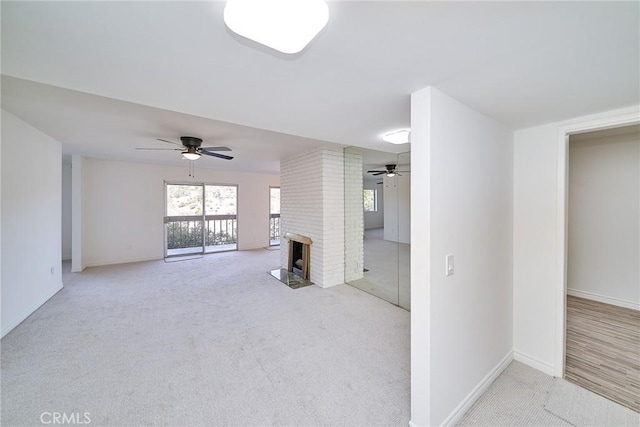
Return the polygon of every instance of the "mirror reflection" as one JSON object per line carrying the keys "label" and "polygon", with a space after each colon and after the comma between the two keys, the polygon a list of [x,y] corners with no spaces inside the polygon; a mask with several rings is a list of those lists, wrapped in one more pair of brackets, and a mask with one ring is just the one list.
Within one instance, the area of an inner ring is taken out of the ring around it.
{"label": "mirror reflection", "polygon": [[[356,253],[360,250],[363,254],[363,270],[361,275],[344,275],[355,279],[347,282],[348,284],[410,311],[410,194],[411,182],[410,153],[391,153],[350,147],[345,150],[345,156],[349,153],[362,157],[362,239],[354,238],[347,240],[345,249],[347,254]],[[345,179],[345,197],[353,198],[358,188],[350,181]]]}

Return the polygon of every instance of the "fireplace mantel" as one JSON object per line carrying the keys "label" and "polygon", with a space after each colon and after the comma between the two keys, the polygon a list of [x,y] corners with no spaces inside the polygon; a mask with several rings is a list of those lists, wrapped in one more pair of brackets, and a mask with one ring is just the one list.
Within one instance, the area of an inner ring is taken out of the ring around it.
{"label": "fireplace mantel", "polygon": [[311,238],[301,235],[293,233],[286,233],[284,237],[285,237],[286,240],[290,240],[305,244],[310,245],[313,243]]}

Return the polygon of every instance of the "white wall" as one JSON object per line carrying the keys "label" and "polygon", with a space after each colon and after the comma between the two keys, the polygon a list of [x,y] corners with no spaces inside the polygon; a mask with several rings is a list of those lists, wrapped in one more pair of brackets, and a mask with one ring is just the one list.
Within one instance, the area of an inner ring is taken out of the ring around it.
{"label": "white wall", "polygon": [[563,308],[564,301],[559,299],[565,292],[562,284],[564,251],[560,243],[564,234],[564,219],[559,216],[562,211],[564,172],[565,164],[559,160],[565,153],[559,145],[560,131],[571,127],[589,126],[616,121],[617,117],[637,114],[639,107],[632,107],[516,131],[514,135],[514,159],[513,264],[514,274],[514,355],[516,359],[551,375],[559,375],[562,370],[562,360],[563,346],[561,337],[564,319]]}
{"label": "white wall", "polygon": [[83,162],[83,249],[84,265],[92,266],[163,258],[164,181],[179,182],[201,182],[215,184],[238,184],[238,249],[243,250],[269,246],[269,186],[279,186],[279,175],[223,171],[196,168],[195,178],[188,177],[186,161],[184,167],[178,167],[110,161],[85,158]]}
{"label": "white wall", "polygon": [[411,175],[407,173],[400,176],[391,177],[383,176],[384,206],[384,240],[410,244],[411,232]]}
{"label": "white wall", "polygon": [[[2,305],[2,297],[1,293],[2,287],[2,250],[2,175],[0,172],[0,337],[4,335],[4,330],[2,320],[2,312],[3,314]],[[2,159],[1,153],[2,151],[2,136],[0,136],[0,169],[1,171]],[[0,109],[0,127],[4,121],[2,117],[4,110]]]}
{"label": "white wall", "polygon": [[86,266],[84,254],[84,182],[85,178],[84,171],[84,158],[78,155],[73,155],[72,158],[72,214],[71,212],[72,220],[72,240],[71,249],[72,253],[71,272],[81,272]]}
{"label": "white wall", "polygon": [[71,260],[72,256],[72,175],[71,160],[69,159],[65,162],[63,159],[62,170],[62,260]]}
{"label": "white wall", "polygon": [[570,294],[588,298],[596,298],[602,301],[640,310],[640,189],[640,136],[637,132],[587,140],[570,138],[569,153],[568,261],[567,288]]}
{"label": "white wall", "polygon": [[[62,288],[61,269],[61,166],[61,144],[3,109],[2,114],[2,178],[1,201],[2,285],[1,295],[2,305],[2,337],[10,331]],[[29,156],[24,156],[25,147],[29,148]]]}
{"label": "white wall", "polygon": [[[411,157],[413,186],[411,190],[412,209],[411,296],[412,424],[418,426],[453,424],[510,361],[512,342],[512,133],[502,125],[456,101],[434,88],[427,88],[412,95],[412,146]],[[448,253],[455,256],[455,274],[445,277],[445,257]]]}
{"label": "white wall", "polygon": [[377,212],[364,212],[364,228],[367,229],[380,228],[384,227],[384,192],[383,185],[376,184],[377,180],[373,181],[364,181],[363,186],[364,189],[370,189],[377,190]]}
{"label": "white wall", "polygon": [[558,190],[557,141],[558,125],[550,125],[527,130],[515,132],[514,139],[514,348],[516,358],[549,374],[553,372],[554,306],[554,289],[553,284],[556,276],[558,251],[556,247],[557,227],[557,194]]}

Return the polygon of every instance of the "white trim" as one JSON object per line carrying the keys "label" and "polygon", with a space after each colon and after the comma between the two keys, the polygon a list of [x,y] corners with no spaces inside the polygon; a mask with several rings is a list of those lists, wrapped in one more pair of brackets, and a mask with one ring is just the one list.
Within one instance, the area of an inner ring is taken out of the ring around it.
{"label": "white trim", "polygon": [[460,403],[449,415],[442,423],[443,426],[453,426],[460,421],[465,414],[478,399],[507,367],[514,359],[513,351],[509,351],[501,361],[488,373]]}
{"label": "white trim", "polygon": [[26,319],[45,303],[62,289],[63,289],[63,284],[61,281],[59,285],[54,291],[39,302],[35,304],[26,310],[23,314],[7,325],[3,325],[1,335],[2,338],[6,335]]}
{"label": "white trim", "polygon": [[554,295],[555,314],[554,363],[553,376],[564,378],[565,341],[566,324],[565,315],[566,311],[567,261],[567,205],[568,139],[571,134],[582,133],[620,127],[640,123],[640,113],[638,105],[628,109],[596,115],[589,118],[581,118],[563,125],[558,126],[558,171],[557,180],[558,184],[557,213],[557,265]]}
{"label": "white trim", "polygon": [[[84,268],[97,267],[118,264],[123,264],[141,262],[154,261],[159,260],[163,260],[164,258],[160,256],[154,256],[152,257],[146,257],[127,259],[119,259],[103,261],[98,262],[94,263],[89,263],[82,267]],[[202,255],[198,253],[197,255]]]}
{"label": "white trim", "polygon": [[83,271],[86,267],[86,265],[82,265],[78,268],[76,268],[72,267],[71,270],[72,273],[78,273]]}
{"label": "white trim", "polygon": [[551,365],[523,352],[514,349],[513,354],[514,360],[522,363],[533,368],[551,376],[555,376],[555,368]]}
{"label": "white trim", "polygon": [[599,302],[635,310],[640,310],[640,303],[616,298],[580,290],[568,288],[567,291],[567,295],[578,297]]}
{"label": "white trim", "polygon": [[557,178],[558,182],[557,203],[557,250],[558,258],[556,262],[556,272],[559,285],[554,291],[555,296],[554,307],[556,314],[556,322],[554,322],[554,330],[556,347],[554,352],[555,366],[552,375],[560,378],[564,377],[565,344],[566,306],[566,288],[568,245],[568,229],[567,225],[568,219],[567,213],[568,207],[567,187],[568,175],[568,160],[569,134],[560,126],[558,130],[558,155]]}
{"label": "white trim", "polygon": [[409,426],[412,427],[421,427],[419,426],[418,425],[414,423],[410,420],[409,422]]}

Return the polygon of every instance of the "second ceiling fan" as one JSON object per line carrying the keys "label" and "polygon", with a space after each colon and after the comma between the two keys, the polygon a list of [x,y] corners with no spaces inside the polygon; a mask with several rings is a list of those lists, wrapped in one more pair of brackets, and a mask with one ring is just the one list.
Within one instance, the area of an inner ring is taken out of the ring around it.
{"label": "second ceiling fan", "polygon": [[370,173],[374,176],[385,174],[387,177],[402,176],[399,172],[408,173],[411,171],[401,171],[397,170],[397,165],[395,164],[388,164],[386,165],[385,166],[385,170],[370,170],[366,173]]}

